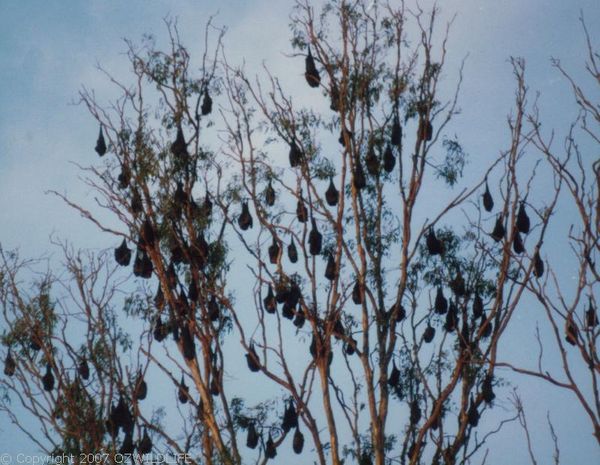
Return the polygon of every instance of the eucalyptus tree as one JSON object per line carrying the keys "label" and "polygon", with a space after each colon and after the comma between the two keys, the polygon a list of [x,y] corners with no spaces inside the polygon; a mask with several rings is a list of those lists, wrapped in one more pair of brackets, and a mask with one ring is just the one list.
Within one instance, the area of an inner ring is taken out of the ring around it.
{"label": "eucalyptus tree", "polygon": [[[440,79],[445,68],[447,33],[435,44],[437,11],[355,2],[331,2],[318,12],[307,2],[298,2],[292,16],[292,43],[297,61],[304,57],[305,89],[286,90],[278,76],[252,78],[243,69],[225,63],[224,81],[227,134],[223,151],[236,175],[218,201],[246,251],[255,282],[255,320],[232,305],[230,310],[254,371],[260,371],[289,396],[299,420],[292,443],[301,429],[309,431],[319,463],[354,461],[361,463],[464,463],[484,447],[487,434],[475,435],[481,416],[494,405],[496,383],[494,373],[498,344],[525,288],[518,278],[519,268],[539,261],[525,256],[524,237],[548,218],[529,220],[526,173],[517,170],[527,139],[523,129],[525,87],[517,87],[514,119],[509,121],[511,146],[489,162],[481,178],[457,193],[449,189],[460,183],[466,156],[459,141],[444,132],[458,111],[457,102],[462,72],[459,68],[455,95],[439,95]],[[278,448],[293,430],[284,422],[277,438],[268,420],[259,425]],[[299,356],[298,339],[305,344],[306,358]],[[440,200],[430,192],[451,192]]]}
{"label": "eucalyptus tree", "polygon": [[[584,418],[589,420],[593,437],[600,445],[600,360],[597,343],[600,333],[597,308],[600,277],[597,266],[599,253],[600,223],[600,164],[597,158],[590,157],[600,142],[598,103],[593,96],[600,83],[600,67],[597,49],[588,30],[583,12],[580,17],[583,34],[582,56],[586,72],[577,78],[557,59],[552,59],[552,65],[573,95],[578,113],[576,119],[566,127],[547,133],[542,127],[541,104],[527,107],[526,124],[529,142],[544,163],[542,167],[553,182],[556,201],[536,210],[536,216],[543,219],[538,241],[532,254],[532,266],[521,268],[527,293],[535,302],[546,324],[534,336],[539,348],[535,362],[526,364],[504,359],[500,364],[520,374],[546,381],[552,386],[569,392]],[[525,89],[524,64],[520,63],[518,78],[521,87]],[[567,218],[560,224],[556,221],[548,222],[549,217],[560,214]],[[545,233],[548,225],[554,227],[554,233]]]}

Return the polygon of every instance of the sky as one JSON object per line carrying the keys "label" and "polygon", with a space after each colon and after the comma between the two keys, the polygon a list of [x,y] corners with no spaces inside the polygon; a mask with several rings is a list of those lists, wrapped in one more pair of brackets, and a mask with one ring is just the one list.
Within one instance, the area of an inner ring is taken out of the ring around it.
{"label": "sky", "polygon": [[[287,75],[289,86],[302,85],[302,74],[290,75],[288,23],[291,1],[208,1],[192,0],[170,1],[0,1],[0,184],[0,243],[4,249],[19,248],[23,256],[47,255],[50,236],[67,239],[77,246],[101,249],[113,246],[113,241],[47,191],[54,190],[91,203],[94,195],[78,178],[77,164],[93,163],[97,124],[82,105],[77,105],[77,94],[83,85],[94,90],[100,99],[109,99],[116,94],[96,67],[100,64],[116,76],[126,76],[129,70],[123,38],[139,41],[144,33],[154,33],[161,44],[165,39],[164,17],[177,18],[183,41],[192,52],[202,49],[204,23],[209,16],[216,14],[216,23],[228,26],[224,46],[231,62],[246,62],[246,70],[259,72],[264,61],[276,75]],[[584,36],[578,18],[582,10],[594,43],[600,44],[600,3],[596,0],[448,0],[441,3],[444,20],[456,16],[450,35],[448,63],[445,70],[449,92],[456,79],[461,60],[466,57],[463,85],[460,100],[461,113],[450,126],[474,161],[468,168],[469,176],[479,176],[484,162],[493,158],[508,145],[506,119],[511,110],[515,86],[509,56],[523,56],[527,64],[526,77],[533,93],[540,91],[540,105],[548,127],[564,128],[578,113],[567,85],[550,63],[550,57],[559,58],[565,67],[584,80]],[[592,463],[600,458],[598,448],[588,437],[587,424],[569,418],[571,398],[538,383],[527,381],[523,392],[534,423],[540,423],[540,430],[534,433],[539,454],[548,459],[549,436],[544,422],[547,408],[552,404],[552,414],[567,424],[562,427],[564,456],[575,459],[572,463]],[[524,446],[521,433],[515,432],[514,437],[503,435],[499,440]],[[511,449],[488,463],[499,464],[513,455]],[[514,455],[513,464],[528,463],[525,453]],[[5,436],[0,432],[0,452],[6,447]]]}

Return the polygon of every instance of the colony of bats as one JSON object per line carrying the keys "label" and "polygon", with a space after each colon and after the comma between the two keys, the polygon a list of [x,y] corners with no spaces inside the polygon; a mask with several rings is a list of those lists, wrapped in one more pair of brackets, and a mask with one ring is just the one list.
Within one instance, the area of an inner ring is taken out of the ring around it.
{"label": "colony of bats", "polygon": [[[196,357],[192,307],[201,303],[206,309],[206,322],[219,322],[223,315],[217,297],[203,293],[194,275],[186,289],[179,284],[175,265],[182,263],[204,269],[209,259],[209,246],[201,229],[191,246],[178,241],[170,247],[171,260],[166,271],[168,288],[178,296],[177,315],[171,308],[164,323],[165,298],[160,283],[154,301],[159,313],[155,319],[152,333],[155,340],[162,343],[169,334],[177,341],[186,360],[191,361]],[[308,352],[315,361],[325,360],[331,365],[333,352],[325,337],[326,332],[344,341],[344,352],[351,357],[358,349],[357,341],[347,333],[339,317],[321,320],[305,303],[299,284],[293,279],[282,277],[280,281],[268,287],[262,303],[265,313],[275,314],[280,304],[282,317],[291,320],[298,329],[304,326],[308,311],[323,333],[314,334]],[[442,284],[436,288],[432,312],[443,317],[445,333],[458,333],[460,347],[464,349],[476,340],[475,333],[484,338],[492,334],[492,320],[488,321],[481,294],[468,288],[460,269],[456,269],[452,279],[447,283],[452,295],[446,298]],[[117,265],[128,267],[133,259],[133,275],[149,280],[155,272],[152,256],[158,249],[158,232],[150,217],[144,215],[144,202],[129,166],[122,162],[117,181],[119,189],[130,189],[130,209],[136,218],[140,218],[137,236],[133,239],[135,251],[129,248],[125,237],[113,252]],[[145,426],[136,443],[133,438],[135,420],[132,405],[147,398],[148,387],[140,370],[133,383],[129,399],[122,391],[116,404],[112,405],[104,428],[114,438],[123,431],[120,453],[149,453],[152,449],[152,441]],[[396,107],[393,115],[388,140],[379,154],[374,141],[368,141],[365,157],[351,156],[351,185],[357,192],[365,189],[369,182],[367,176],[378,179],[382,172],[392,173],[397,165],[396,151],[401,154],[402,128]],[[310,223],[307,242],[309,254],[316,257],[322,254],[323,240],[318,224],[300,190],[297,196],[295,216],[300,225]],[[190,210],[206,218],[210,218],[213,206],[208,191],[201,205],[197,205],[179,180],[173,195],[173,222]],[[277,455],[277,447],[270,428],[266,433],[251,420],[246,429],[246,446],[253,450],[261,443],[266,458],[271,459]],[[529,234],[531,226],[525,202],[521,200],[511,233],[510,244],[515,255],[526,252],[523,237]],[[285,435],[293,429],[292,449],[297,455],[304,449],[304,437],[299,427],[298,410],[291,398],[285,406],[281,428]],[[431,257],[443,257],[447,247],[431,225],[425,235],[425,249]],[[175,138],[169,148],[175,158],[185,160],[190,157],[182,125],[178,124]],[[305,60],[305,78],[310,87],[317,88],[321,85],[321,78],[310,48]],[[296,140],[289,142],[288,160],[291,168],[303,168],[309,161]],[[386,384],[399,399],[405,398],[401,373],[394,360]],[[283,258],[284,242],[274,234],[267,250],[270,264],[278,265]],[[505,213],[499,212],[489,237],[497,243],[507,240]],[[339,277],[339,256],[327,251],[324,278],[332,282]],[[420,114],[416,137],[420,141],[432,141],[434,127],[424,114]],[[254,227],[248,200],[242,200],[237,224],[242,232]],[[55,367],[49,361],[40,375],[41,386],[47,393],[55,389]],[[330,207],[338,207],[341,195],[332,176],[324,193],[325,202]],[[252,341],[245,356],[248,368],[252,373],[262,371],[261,359]],[[365,305],[365,282],[359,277],[352,287],[351,300],[357,306]],[[570,344],[576,345],[580,334],[571,314],[566,320],[565,337]],[[494,400],[493,381],[488,375],[480,385],[483,400],[489,404]],[[533,275],[540,279],[545,272],[539,244],[533,253]],[[11,377],[17,373],[18,363],[9,348],[4,362],[4,375]],[[468,423],[474,427],[480,422],[477,404],[471,395],[466,415]],[[330,88],[330,108],[339,113],[344,102],[335,83]],[[177,398],[183,405],[192,399],[183,374],[177,386]],[[587,329],[598,325],[596,310],[590,297],[584,320]],[[352,153],[353,133],[343,126],[338,141],[348,153]],[[209,386],[210,393],[216,397],[220,392],[220,368],[214,365]],[[277,199],[277,193],[270,178],[263,195],[266,207],[273,207]],[[490,214],[495,207],[486,176],[482,202],[484,210]],[[101,125],[95,149],[100,158],[109,150],[105,137],[105,128]],[[416,425],[422,418],[421,407],[416,399],[409,402],[411,424]],[[397,302],[384,314],[401,322],[406,316],[405,308]],[[80,379],[87,380],[91,377],[89,362],[83,355],[76,370]],[[201,115],[209,115],[212,110],[213,101],[206,87],[202,95]],[[292,237],[286,247],[288,261],[298,263],[299,250]],[[437,332],[429,318],[421,340],[431,344]],[[42,342],[39,334],[32,333],[30,347],[36,351],[40,350]],[[472,298],[471,316],[459,310],[460,304]]]}

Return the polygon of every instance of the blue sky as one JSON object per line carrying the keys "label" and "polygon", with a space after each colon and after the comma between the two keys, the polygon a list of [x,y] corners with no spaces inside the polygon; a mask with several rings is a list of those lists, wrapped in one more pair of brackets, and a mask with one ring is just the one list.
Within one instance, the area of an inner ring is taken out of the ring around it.
{"label": "blue sky", "polygon": [[[95,89],[101,99],[111,98],[113,90],[95,67],[98,62],[116,76],[127,76],[128,68],[123,37],[138,41],[144,33],[155,33],[160,43],[165,37],[164,17],[177,17],[183,40],[193,52],[201,49],[204,23],[208,16],[218,12],[217,22],[229,27],[225,42],[229,59],[235,63],[245,59],[248,71],[257,70],[264,59],[276,75],[286,74],[289,85],[302,85],[302,75],[289,75],[289,60],[282,55],[290,50],[287,27],[291,1],[139,1],[0,1],[0,242],[4,248],[20,248],[24,256],[36,256],[47,251],[49,234],[71,240],[76,246],[102,248],[112,247],[112,238],[103,235],[46,191],[52,189],[92,202],[91,193],[78,179],[78,171],[72,163],[93,163],[97,126],[84,107],[73,104],[82,85]],[[508,56],[523,56],[527,62],[527,76],[532,92],[541,91],[540,104],[547,127],[565,127],[577,113],[567,84],[550,65],[550,57],[560,58],[565,67],[583,79],[584,37],[577,16],[583,11],[594,42],[599,44],[600,6],[599,0],[448,0],[442,3],[444,19],[458,13],[450,37],[446,74],[449,90],[456,77],[460,62],[468,53],[460,105],[463,111],[448,130],[458,134],[466,150],[473,157],[468,174],[478,177],[486,159],[491,159],[508,144],[506,118],[513,103],[514,83]],[[549,460],[545,413],[551,403],[556,417],[568,423],[562,432],[568,440],[561,444],[565,457],[578,457],[578,463],[590,463],[600,458],[597,446],[587,439],[587,424],[568,419],[571,399],[540,384],[531,383],[523,390],[532,410],[533,424],[540,422],[543,430],[536,434],[539,452]],[[501,436],[501,440],[523,446],[522,434]],[[525,454],[518,454],[513,463],[527,463]],[[487,463],[498,464],[507,462],[492,460]],[[0,453],[5,445],[0,437]]]}

